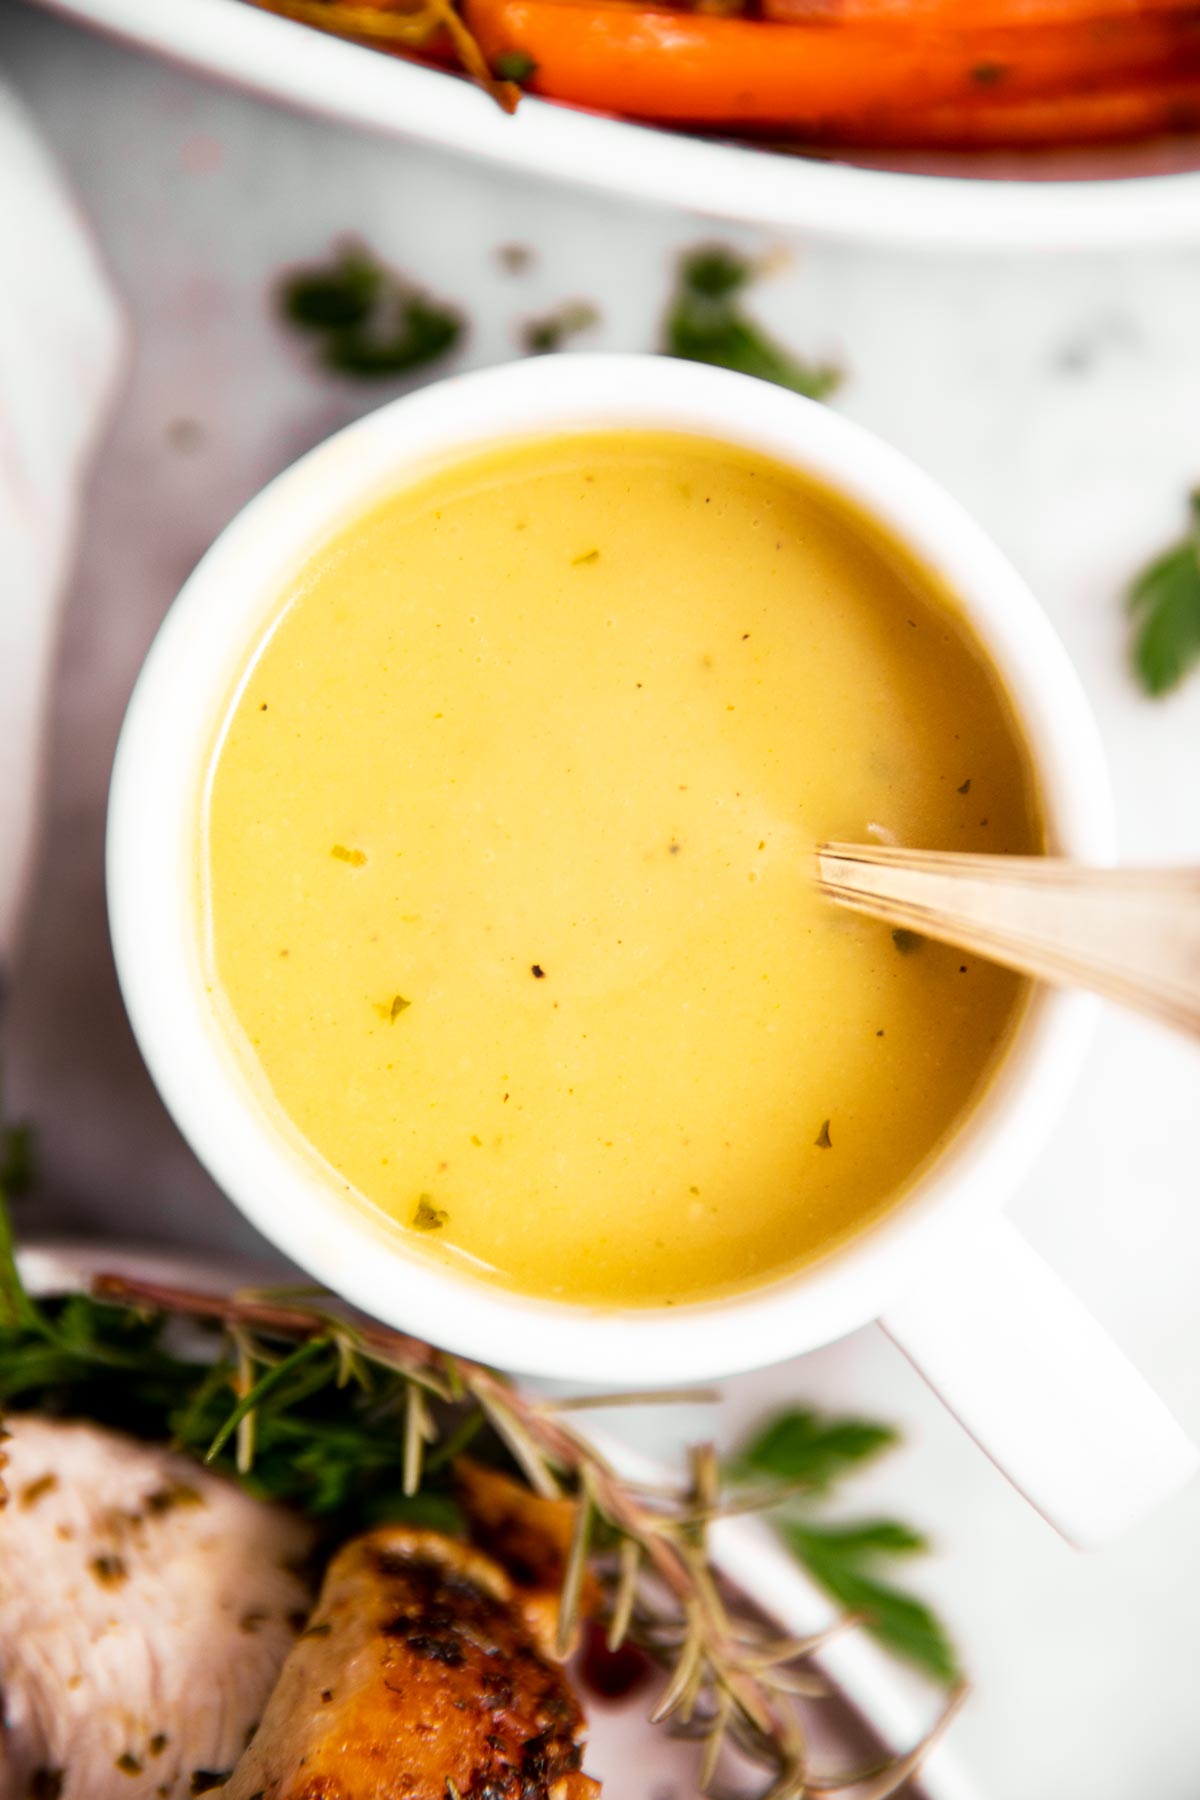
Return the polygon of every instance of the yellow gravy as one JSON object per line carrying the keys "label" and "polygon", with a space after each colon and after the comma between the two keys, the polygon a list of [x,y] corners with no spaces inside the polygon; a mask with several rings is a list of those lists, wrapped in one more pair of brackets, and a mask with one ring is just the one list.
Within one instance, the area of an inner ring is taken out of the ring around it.
{"label": "yellow gravy", "polygon": [[833,909],[813,889],[815,842],[880,838],[929,847],[1016,852],[1041,848],[1037,799],[1024,750],[997,679],[938,583],[846,505],[765,461],[700,439],[630,432],[519,441],[440,469],[348,524],[291,584],[229,707],[206,789],[202,889],[214,1001],[239,1031],[276,1103],[332,1174],[429,1248],[527,1292],[590,1303],[673,1303],[757,1284],[818,1256],[889,1208],[940,1148],[992,1073],[1024,996],[1020,981],[983,961]]}

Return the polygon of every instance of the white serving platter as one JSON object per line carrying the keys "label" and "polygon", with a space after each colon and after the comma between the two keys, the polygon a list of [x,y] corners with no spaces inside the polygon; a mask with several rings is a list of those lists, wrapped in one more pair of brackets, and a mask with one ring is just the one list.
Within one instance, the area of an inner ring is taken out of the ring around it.
{"label": "white serving platter", "polygon": [[[933,1689],[890,1658],[860,1629],[838,1633],[813,1659],[830,1684],[831,1694],[807,1707],[814,1768],[822,1771],[868,1765],[881,1749],[901,1755],[923,1736],[942,1703]],[[616,1705],[584,1695],[589,1721],[587,1768],[616,1800],[684,1800],[695,1793],[696,1750],[649,1723],[644,1692]],[[810,1580],[757,1520],[731,1517],[712,1528],[712,1560],[731,1584],[789,1635],[804,1636],[825,1630],[837,1618],[835,1604]],[[27,1246],[18,1257],[23,1278],[34,1294],[66,1293],[86,1287],[97,1271],[120,1271],[154,1281],[221,1291],[270,1278],[265,1268],[219,1266],[212,1261],[94,1242]],[[985,1800],[959,1761],[950,1742],[943,1741],[929,1756],[917,1780],[904,1789],[906,1800]],[[604,1447],[614,1462],[642,1478],[663,1478],[668,1473],[608,1436]],[[589,1417],[583,1413],[575,1421],[578,1429]]]}
{"label": "white serving platter", "polygon": [[637,125],[536,99],[526,99],[512,118],[461,78],[327,35],[237,0],[43,0],[58,12],[185,65],[285,103],[398,137],[430,143],[521,172],[727,220],[845,240],[946,249],[1061,251],[1200,241],[1200,137],[1150,145],[1012,159],[910,157],[854,163],[799,156]]}

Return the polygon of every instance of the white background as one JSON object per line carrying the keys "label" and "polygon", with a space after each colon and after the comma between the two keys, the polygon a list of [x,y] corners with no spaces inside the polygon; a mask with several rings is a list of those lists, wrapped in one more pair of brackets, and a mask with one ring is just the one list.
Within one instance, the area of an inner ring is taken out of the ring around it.
{"label": "white background", "polygon": [[[42,16],[0,5],[0,58],[65,164],[128,306],[135,350],[121,409],[96,477],[57,687],[41,868],[9,1013],[9,1109],[37,1123],[43,1194],[36,1226],[253,1250],[256,1240],[191,1161],[151,1092],[122,1018],[107,948],[102,897],[102,817],[109,762],[124,701],[151,634],[180,581],[219,528],[266,479],[333,428],[397,390],[350,386],[320,375],[274,322],[270,288],[280,265],[321,256],[338,233],[353,232],[471,314],[472,333],[456,367],[490,363],[517,353],[521,319],[572,297],[597,303],[604,317],[581,348],[652,349],[675,255],[713,232],[695,221],[492,174],[469,164],[290,115],[88,38]],[[1200,218],[1195,253],[1055,259],[924,256],[716,233],[753,251],[782,249],[787,264],[754,294],[759,312],[798,349],[843,360],[850,376],[838,405],[918,458],[988,525],[1041,595],[1081,671],[1107,739],[1127,857],[1200,861],[1200,678],[1171,702],[1149,704],[1127,677],[1119,589],[1133,567],[1181,525],[1185,488],[1200,477]],[[1102,1557],[1076,1557],[1016,1500],[878,1333],[869,1330],[804,1361],[730,1385],[720,1428],[731,1441],[746,1420],[785,1398],[852,1406],[902,1423],[908,1447],[859,1483],[852,1504],[898,1512],[932,1528],[941,1553],[919,1576],[954,1625],[979,1688],[956,1741],[993,1800],[1193,1800],[1200,1791],[1200,1487]],[[1200,1053],[1151,1027],[1110,1015],[1056,1141],[1013,1211],[1200,1436],[1200,1164],[1196,1152]],[[505,274],[494,250],[511,241],[537,250],[527,275]]]}

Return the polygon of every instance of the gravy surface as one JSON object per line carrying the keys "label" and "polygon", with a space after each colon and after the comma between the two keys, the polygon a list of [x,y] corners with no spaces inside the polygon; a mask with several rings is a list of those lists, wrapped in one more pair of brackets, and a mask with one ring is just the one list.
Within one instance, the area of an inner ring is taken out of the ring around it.
{"label": "gravy surface", "polygon": [[939,1149],[992,1073],[1025,995],[1019,979],[982,961],[837,910],[813,889],[815,843],[878,836],[925,847],[1029,853],[1042,847],[1038,805],[1026,754],[998,680],[935,580],[842,503],[762,460],[701,439],[639,433],[527,439],[445,467],[351,522],[295,580],[229,708],[206,791],[201,888],[214,996],[283,1112],[332,1173],[428,1247],[526,1291],[580,1302],[658,1305],[759,1284],[820,1255],[890,1207]]}

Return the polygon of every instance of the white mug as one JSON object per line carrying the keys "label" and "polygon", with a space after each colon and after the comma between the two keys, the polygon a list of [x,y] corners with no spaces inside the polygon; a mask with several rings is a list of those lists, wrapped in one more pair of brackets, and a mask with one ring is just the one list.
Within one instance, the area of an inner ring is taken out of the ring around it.
{"label": "white mug", "polygon": [[1098,730],[1062,646],[1022,580],[967,515],[908,460],[833,412],[759,381],[658,357],[573,356],[538,359],[449,380],[391,404],[333,437],[278,478],[227,527],[185,585],[159,633],[131,700],[113,772],[108,845],[109,906],[117,967],[135,1035],[166,1104],[213,1178],[265,1235],[320,1280],[371,1314],[463,1354],[525,1372],[626,1387],[691,1381],[753,1368],[824,1344],[878,1319],[983,1447],[1061,1533],[1082,1546],[1106,1540],[1181,1485],[1195,1470],[1198,1454],[1152,1391],[1078,1302],[999,1215],[1057,1120],[1092,1031],[1095,1003],[1079,994],[1037,989],[991,1087],[925,1176],[887,1215],[820,1262],[758,1289],[668,1309],[603,1309],[532,1299],[430,1260],[396,1224],[332,1184],[252,1089],[206,992],[197,904],[200,794],[218,723],[237,678],[296,566],[347,521],[436,460],[514,436],[592,429],[663,429],[703,435],[757,451],[840,492],[877,521],[955,592],[1009,693],[1039,774],[1052,849],[1094,863],[1111,860],[1115,841]]}

